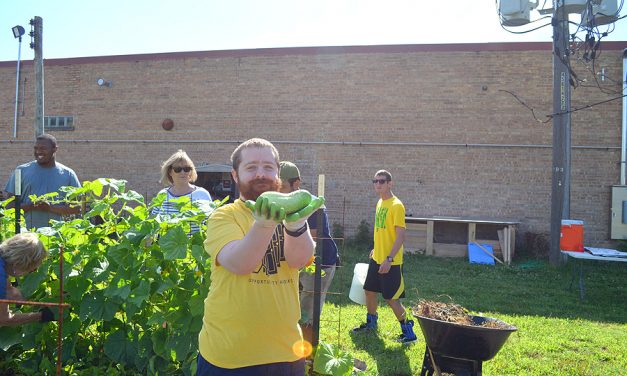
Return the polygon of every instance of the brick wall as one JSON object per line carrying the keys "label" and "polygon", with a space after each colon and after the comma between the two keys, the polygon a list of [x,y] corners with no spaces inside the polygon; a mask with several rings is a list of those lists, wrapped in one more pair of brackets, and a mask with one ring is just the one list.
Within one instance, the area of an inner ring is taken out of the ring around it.
{"label": "brick wall", "polygon": [[[110,177],[127,179],[131,188],[150,197],[158,191],[159,164],[178,148],[186,150],[197,164],[227,163],[236,143],[252,137],[265,137],[276,144],[283,158],[299,164],[306,188],[315,191],[318,174],[326,174],[326,195],[333,222],[343,222],[349,235],[363,218],[371,223],[376,199],[370,181],[376,169],[390,169],[395,179],[394,193],[406,204],[407,212],[417,216],[439,215],[488,217],[520,220],[519,244],[527,231],[549,233],[552,153],[552,123],[540,123],[508,90],[535,109],[540,121],[552,112],[552,57],[549,43],[502,44],[350,47],[223,51],[47,60],[45,64],[45,115],[74,115],[75,131],[52,132],[61,141],[57,159],[75,169],[81,180]],[[610,186],[620,183],[621,99],[572,113],[572,156],[571,217],[586,221],[586,243],[600,245],[609,239]],[[32,159],[34,99],[34,70],[31,62],[23,62],[24,116],[19,116],[18,139],[12,137],[15,88],[15,62],[0,62],[0,133],[1,151],[0,181],[5,182],[15,165]],[[622,71],[622,51],[627,43],[608,43],[594,66],[604,68],[606,79],[599,82],[602,92],[585,64],[573,58],[573,68],[586,83],[571,92],[573,109],[619,96]],[[162,130],[161,121],[169,117],[176,123],[172,131]],[[112,87],[99,87],[95,81],[100,77],[113,82]]]}

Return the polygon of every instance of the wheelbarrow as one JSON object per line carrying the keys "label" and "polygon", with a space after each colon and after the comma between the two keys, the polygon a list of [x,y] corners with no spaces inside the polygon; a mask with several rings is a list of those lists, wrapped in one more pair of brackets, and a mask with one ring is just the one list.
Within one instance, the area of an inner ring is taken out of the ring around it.
{"label": "wheelbarrow", "polygon": [[[440,374],[440,372],[452,373],[456,375],[465,375],[480,376],[482,372],[482,362],[492,359],[496,355],[508,338],[511,333],[518,329],[494,318],[479,316],[470,316],[474,325],[464,325],[434,319],[418,315],[414,315],[418,320],[426,342],[426,348],[422,367],[421,376],[431,376],[435,373]],[[487,327],[481,325],[489,321],[495,322],[497,327]]]}

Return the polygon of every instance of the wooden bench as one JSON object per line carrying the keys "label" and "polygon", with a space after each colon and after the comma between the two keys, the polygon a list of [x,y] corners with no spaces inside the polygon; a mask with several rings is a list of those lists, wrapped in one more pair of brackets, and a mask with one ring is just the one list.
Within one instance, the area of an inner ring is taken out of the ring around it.
{"label": "wooden bench", "polygon": [[[408,252],[413,252],[424,250],[426,254],[443,257],[463,257],[467,256],[468,243],[491,244],[497,257],[500,255],[505,263],[510,263],[515,251],[515,230],[519,222],[507,220],[500,220],[460,217],[446,217],[442,216],[424,217],[406,217],[406,235],[404,247]],[[464,229],[464,234],[456,234],[462,236],[466,243],[445,241],[440,242],[435,238],[436,226],[443,226],[447,224],[456,224],[458,228],[460,223]],[[491,239],[477,239],[477,226],[483,226],[497,229]]]}

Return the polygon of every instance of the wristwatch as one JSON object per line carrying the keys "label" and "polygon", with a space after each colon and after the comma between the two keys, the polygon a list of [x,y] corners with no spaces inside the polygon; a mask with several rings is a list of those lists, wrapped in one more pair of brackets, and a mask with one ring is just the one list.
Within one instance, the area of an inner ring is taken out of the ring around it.
{"label": "wristwatch", "polygon": [[393,257],[389,256],[386,257],[387,261],[391,262],[389,263],[393,262]]}

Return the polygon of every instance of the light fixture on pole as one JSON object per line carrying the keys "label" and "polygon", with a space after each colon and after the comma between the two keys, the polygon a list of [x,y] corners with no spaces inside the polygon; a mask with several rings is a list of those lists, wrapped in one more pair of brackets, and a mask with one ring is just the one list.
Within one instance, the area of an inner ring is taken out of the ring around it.
{"label": "light fixture on pole", "polygon": [[16,138],[17,136],[17,120],[18,106],[19,90],[20,68],[21,47],[22,37],[26,31],[21,25],[17,25],[12,28],[12,30],[14,37],[19,39],[18,48],[18,55],[16,73],[15,107],[14,118],[14,122],[13,137]]}

